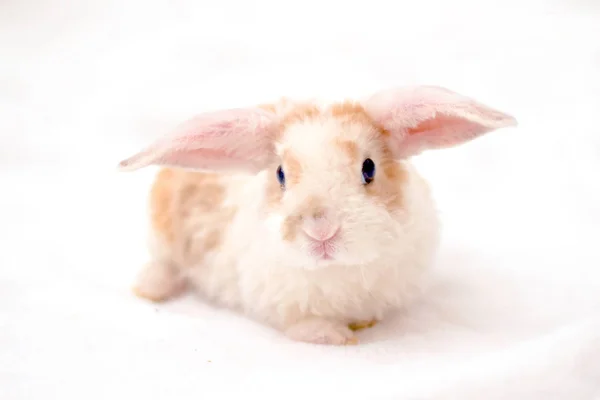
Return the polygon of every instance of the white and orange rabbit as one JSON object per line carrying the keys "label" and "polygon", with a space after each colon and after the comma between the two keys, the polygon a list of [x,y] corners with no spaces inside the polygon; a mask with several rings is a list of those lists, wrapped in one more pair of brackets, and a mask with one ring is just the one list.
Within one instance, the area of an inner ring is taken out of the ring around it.
{"label": "white and orange rabbit", "polygon": [[120,170],[130,171],[152,165],[162,166],[151,189],[151,259],[141,272],[135,287],[136,295],[155,301],[165,301],[190,286],[217,303],[240,311],[279,330],[293,340],[336,345],[358,343],[352,326],[382,320],[388,311],[406,306],[418,294],[424,274],[433,262],[440,234],[435,206],[426,183],[410,163],[410,157],[423,151],[458,145],[495,129],[516,125],[514,118],[446,89],[427,85],[384,90],[362,101],[323,104],[283,100],[276,104],[206,113],[193,118],[146,149],[120,163]]}

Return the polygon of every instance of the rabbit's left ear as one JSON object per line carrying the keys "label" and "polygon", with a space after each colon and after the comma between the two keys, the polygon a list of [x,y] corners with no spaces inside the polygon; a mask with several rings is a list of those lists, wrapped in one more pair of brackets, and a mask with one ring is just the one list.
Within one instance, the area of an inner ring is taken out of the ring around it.
{"label": "rabbit's left ear", "polygon": [[273,155],[273,137],[278,126],[275,115],[258,108],[240,108],[201,114],[183,124],[173,132],[163,137],[145,149],[119,163],[119,170],[124,171],[132,171],[151,165],[170,166],[198,170],[221,171],[245,171],[256,172],[267,166]]}
{"label": "rabbit's left ear", "polygon": [[395,157],[399,159],[410,157],[420,153],[425,150],[452,147],[466,142],[484,134],[503,127],[513,126],[517,124],[514,117],[491,108],[474,100],[441,87],[429,86],[414,86],[383,91],[376,94],[363,103],[364,108],[376,122],[390,133],[389,142]]}

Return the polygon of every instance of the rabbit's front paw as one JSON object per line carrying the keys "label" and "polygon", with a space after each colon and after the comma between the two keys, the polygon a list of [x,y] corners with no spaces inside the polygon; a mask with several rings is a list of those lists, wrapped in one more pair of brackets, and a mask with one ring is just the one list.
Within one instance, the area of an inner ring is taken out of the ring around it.
{"label": "rabbit's front paw", "polygon": [[139,297],[155,302],[159,302],[167,300],[181,293],[185,286],[185,281],[170,267],[160,263],[152,262],[147,264],[139,274],[133,289],[134,294]]}
{"label": "rabbit's front paw", "polygon": [[284,333],[293,340],[317,344],[340,345],[358,344],[358,340],[352,331],[345,325],[341,323],[315,317],[301,321],[289,327]]}

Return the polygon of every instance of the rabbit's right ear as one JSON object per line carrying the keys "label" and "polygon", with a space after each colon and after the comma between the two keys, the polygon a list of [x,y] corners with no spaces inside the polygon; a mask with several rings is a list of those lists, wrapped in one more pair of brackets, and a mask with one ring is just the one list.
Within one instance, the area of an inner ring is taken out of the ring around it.
{"label": "rabbit's right ear", "polygon": [[256,172],[267,166],[273,154],[273,138],[278,126],[276,115],[258,108],[245,108],[225,110],[202,114],[190,120],[142,151],[120,162],[118,167],[122,171],[133,171],[150,165],[171,166],[199,170],[225,171],[230,170]]}
{"label": "rabbit's right ear", "polygon": [[445,88],[433,86],[409,86],[380,91],[365,102],[365,107],[372,118],[390,133],[389,144],[396,158],[401,159],[410,157],[430,149],[440,149],[460,145],[497,129],[517,125],[516,119],[512,116]]}

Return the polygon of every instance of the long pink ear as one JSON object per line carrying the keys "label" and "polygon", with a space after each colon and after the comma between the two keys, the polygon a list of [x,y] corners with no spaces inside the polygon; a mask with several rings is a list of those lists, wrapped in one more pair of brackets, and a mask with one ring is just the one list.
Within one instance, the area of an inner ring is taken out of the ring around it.
{"label": "long pink ear", "polygon": [[451,147],[461,144],[491,131],[504,127],[517,125],[516,119],[511,116],[490,108],[467,97],[458,94],[444,88],[431,86],[414,86],[383,91],[374,95],[364,103],[364,107],[374,120],[391,133],[390,144],[396,158],[406,158],[420,153],[424,150]]}
{"label": "long pink ear", "polygon": [[132,171],[151,165],[171,166],[199,170],[210,170],[214,171],[233,170],[258,171],[266,166],[272,154],[272,140],[277,124],[275,115],[258,108],[245,108],[225,110],[201,114],[179,126],[175,131],[163,137],[149,147],[119,163],[119,170],[124,171]]}

